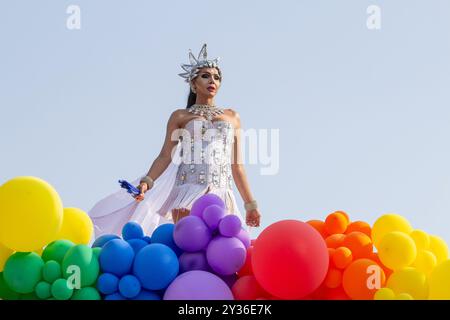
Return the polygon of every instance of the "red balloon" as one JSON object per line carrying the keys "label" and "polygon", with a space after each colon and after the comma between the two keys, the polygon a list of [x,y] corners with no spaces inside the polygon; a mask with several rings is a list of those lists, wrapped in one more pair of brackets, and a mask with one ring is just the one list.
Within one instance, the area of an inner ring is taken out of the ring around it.
{"label": "red balloon", "polygon": [[300,299],[308,295],[317,289],[324,280],[328,270],[329,262],[329,256],[326,244],[320,233],[308,224],[297,220],[284,220],[275,223],[263,230],[255,242],[252,254],[252,266],[254,274],[259,284],[269,293],[283,299]]}
{"label": "red balloon", "polygon": [[251,258],[253,250],[253,247],[251,246],[247,249],[247,253],[245,262],[243,266],[238,272],[238,276],[241,277],[247,275],[253,275],[253,272],[251,262]]}
{"label": "red balloon", "polygon": [[253,275],[247,275],[240,278],[236,281],[232,287],[232,292],[235,300],[255,300],[263,298],[268,299],[270,295],[264,291],[258,283],[256,279]]}

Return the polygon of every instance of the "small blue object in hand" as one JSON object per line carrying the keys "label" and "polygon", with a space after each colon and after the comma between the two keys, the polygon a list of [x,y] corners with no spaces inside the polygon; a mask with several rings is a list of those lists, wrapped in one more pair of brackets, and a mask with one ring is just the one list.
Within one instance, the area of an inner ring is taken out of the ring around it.
{"label": "small blue object in hand", "polygon": [[122,188],[126,189],[128,193],[129,193],[134,197],[135,197],[140,194],[140,190],[125,180],[120,180],[118,181]]}

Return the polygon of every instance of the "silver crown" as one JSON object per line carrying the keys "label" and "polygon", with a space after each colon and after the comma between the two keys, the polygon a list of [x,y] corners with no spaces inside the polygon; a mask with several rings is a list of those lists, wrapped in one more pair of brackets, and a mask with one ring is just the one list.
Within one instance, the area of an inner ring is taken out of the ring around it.
{"label": "silver crown", "polygon": [[181,64],[182,69],[186,72],[177,74],[185,79],[185,81],[189,83],[192,80],[198,75],[199,69],[206,67],[211,68],[217,68],[221,78],[222,76],[221,71],[218,65],[218,60],[219,62],[220,57],[210,60],[207,59],[207,44],[205,43],[202,47],[199,54],[197,58],[193,55],[191,49],[189,49],[189,56],[190,64]]}

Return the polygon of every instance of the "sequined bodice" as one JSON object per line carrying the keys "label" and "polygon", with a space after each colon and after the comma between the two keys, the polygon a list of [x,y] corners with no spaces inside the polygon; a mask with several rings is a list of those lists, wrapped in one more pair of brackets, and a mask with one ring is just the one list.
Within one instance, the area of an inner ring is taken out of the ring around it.
{"label": "sequined bodice", "polygon": [[180,155],[182,159],[177,173],[176,182],[177,186],[189,183],[194,184],[207,185],[211,184],[219,188],[232,188],[231,160],[234,137],[234,127],[230,122],[223,120],[212,121],[204,119],[195,118],[191,120],[186,124],[185,128],[180,130],[181,144]]}

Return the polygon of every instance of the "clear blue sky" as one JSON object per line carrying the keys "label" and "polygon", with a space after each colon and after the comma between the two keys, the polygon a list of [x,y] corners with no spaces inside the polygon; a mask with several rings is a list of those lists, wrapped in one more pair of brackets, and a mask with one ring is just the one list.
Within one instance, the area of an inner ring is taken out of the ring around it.
{"label": "clear blue sky", "polygon": [[[283,1],[61,1],[10,1],[0,3],[0,184],[17,175],[34,175],[49,181],[59,192],[65,205],[89,210],[95,202],[118,188],[117,180],[123,178],[131,180],[146,172],[162,146],[167,118],[173,110],[185,106],[188,87],[178,75],[191,47],[196,54],[205,41],[211,57],[220,56],[225,80],[216,101],[219,105],[235,108],[240,114],[244,128],[280,129],[280,172],[272,176],[260,175],[260,164],[246,166],[251,189],[260,205],[264,227],[277,220],[323,218],[332,211],[345,210],[354,219],[372,222],[383,213],[396,212],[408,218],[413,226],[443,237],[450,243],[450,89],[450,2],[446,0],[413,1],[409,0]],[[366,27],[367,7],[372,4],[381,7],[381,30],[370,30]],[[81,8],[81,30],[66,29],[67,7],[74,4]],[[235,190],[242,209],[242,199]]]}

